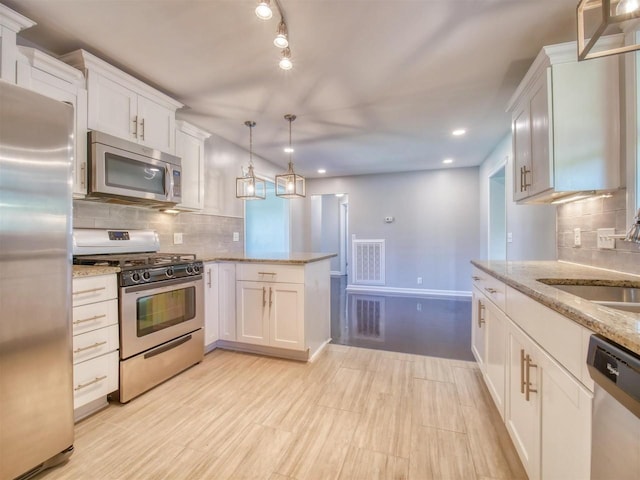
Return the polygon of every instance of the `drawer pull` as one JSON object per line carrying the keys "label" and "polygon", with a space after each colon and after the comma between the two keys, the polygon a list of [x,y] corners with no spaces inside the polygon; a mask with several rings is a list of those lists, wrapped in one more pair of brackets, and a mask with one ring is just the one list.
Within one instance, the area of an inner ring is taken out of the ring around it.
{"label": "drawer pull", "polygon": [[104,318],[108,315],[104,314],[101,314],[103,315],[95,315],[95,316],[79,320],[73,321],[73,325],[77,325],[88,322],[97,320],[103,318]]}
{"label": "drawer pull", "polygon": [[78,391],[82,389],[105,380],[107,378],[106,374],[105,376],[97,377],[93,380],[84,384],[80,384],[74,388],[74,391]]}
{"label": "drawer pull", "polygon": [[478,328],[482,328],[482,325],[485,324],[485,315],[484,317],[485,309],[485,305],[479,299],[478,304],[478,309],[479,307],[478,316]]}
{"label": "drawer pull", "polygon": [[481,277],[475,276],[476,275],[472,276],[472,278],[474,281],[478,281],[481,280]]}
{"label": "drawer pull", "polygon": [[493,294],[497,293],[498,291],[499,290],[493,289],[495,288],[485,287],[485,289],[488,293]]}
{"label": "drawer pull", "polygon": [[95,344],[88,346],[84,347],[80,347],[74,350],[73,353],[76,354],[85,351],[100,347],[101,346],[107,344],[107,341],[104,341],[100,342],[96,342]]}
{"label": "drawer pull", "polygon": [[274,276],[277,274],[274,272],[258,272],[259,275],[269,275]]}
{"label": "drawer pull", "polygon": [[72,295],[77,295],[90,293],[97,292],[102,290],[106,290],[106,287],[100,287],[96,288],[78,291],[77,292],[73,292]]}

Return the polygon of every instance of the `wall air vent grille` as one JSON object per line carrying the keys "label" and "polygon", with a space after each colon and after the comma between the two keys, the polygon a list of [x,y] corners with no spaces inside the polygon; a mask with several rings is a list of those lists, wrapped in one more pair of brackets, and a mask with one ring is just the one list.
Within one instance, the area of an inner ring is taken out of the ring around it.
{"label": "wall air vent grille", "polygon": [[353,242],[353,283],[364,285],[385,285],[385,240],[381,239],[369,240],[354,239]]}

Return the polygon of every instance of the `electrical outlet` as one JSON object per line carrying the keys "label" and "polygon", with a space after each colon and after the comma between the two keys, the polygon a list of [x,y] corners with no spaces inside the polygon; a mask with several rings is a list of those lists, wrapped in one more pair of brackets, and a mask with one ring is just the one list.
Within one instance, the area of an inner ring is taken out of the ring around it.
{"label": "electrical outlet", "polygon": [[173,241],[174,245],[184,244],[183,243],[183,233],[174,233],[173,236]]}
{"label": "electrical outlet", "polygon": [[417,283],[418,285],[422,285],[423,281],[422,277],[417,277]]}
{"label": "electrical outlet", "polygon": [[614,228],[601,228],[597,230],[597,248],[602,249],[615,249],[615,239],[607,236],[616,234]]}
{"label": "electrical outlet", "polygon": [[574,231],[574,247],[578,247],[581,246],[581,232],[580,228],[575,228]]}
{"label": "electrical outlet", "polygon": [[239,240],[239,232],[233,232],[233,240],[234,242],[238,242]]}
{"label": "electrical outlet", "polygon": [[416,308],[418,312],[422,311],[422,305],[421,303],[417,303],[416,306]]}
{"label": "electrical outlet", "polygon": [[507,235],[507,243],[512,243],[513,241],[513,236],[512,232],[508,232]]}

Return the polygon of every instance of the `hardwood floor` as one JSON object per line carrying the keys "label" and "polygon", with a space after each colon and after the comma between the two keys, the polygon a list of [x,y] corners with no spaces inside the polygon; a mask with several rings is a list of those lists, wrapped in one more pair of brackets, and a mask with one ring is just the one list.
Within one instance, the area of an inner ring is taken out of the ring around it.
{"label": "hardwood floor", "polygon": [[116,404],[76,425],[75,451],[69,462],[38,476],[39,480],[68,479],[230,479],[253,478],[270,480],[301,479],[466,479],[526,479],[526,475],[474,363],[330,344],[316,361],[308,364],[220,350],[206,356],[204,362],[124,405]]}

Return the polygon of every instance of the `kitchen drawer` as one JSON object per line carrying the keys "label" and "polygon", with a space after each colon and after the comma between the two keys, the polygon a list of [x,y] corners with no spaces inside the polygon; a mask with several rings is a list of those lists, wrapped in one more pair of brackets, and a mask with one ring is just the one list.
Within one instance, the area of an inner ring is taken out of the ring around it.
{"label": "kitchen drawer", "polygon": [[119,366],[118,353],[119,352],[115,351],[78,364],[74,365],[74,409],[81,407],[110,393],[118,389],[118,370]]}
{"label": "kitchen drawer", "polygon": [[103,275],[78,278],[73,278],[72,289],[72,299],[74,307],[91,303],[99,302],[110,299],[117,298],[117,282],[115,274]]}
{"label": "kitchen drawer", "polygon": [[112,299],[106,301],[73,307],[73,335],[76,335],[113,325],[118,324],[118,303],[117,299]]}
{"label": "kitchen drawer", "polygon": [[[586,360],[585,350],[583,344],[585,336],[591,333],[587,329],[522,293],[510,287],[507,287],[507,313],[510,318],[577,379],[583,380],[583,370]],[[591,388],[589,384],[585,385]]]}
{"label": "kitchen drawer", "polygon": [[504,312],[506,309],[506,285],[494,277],[475,267],[472,267],[472,275],[473,285],[489,299],[499,308]]}
{"label": "kitchen drawer", "polygon": [[241,281],[254,281],[267,282],[290,283],[304,283],[304,266],[245,263],[238,263],[236,267],[236,280]]}
{"label": "kitchen drawer", "polygon": [[73,362],[76,364],[107,353],[118,350],[119,344],[119,337],[118,324],[73,336]]}

